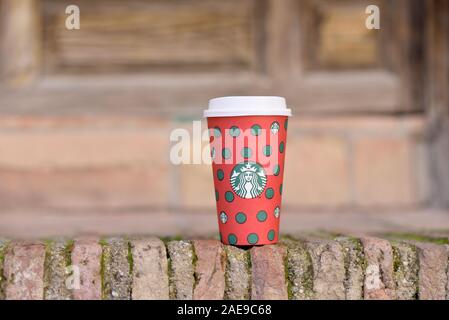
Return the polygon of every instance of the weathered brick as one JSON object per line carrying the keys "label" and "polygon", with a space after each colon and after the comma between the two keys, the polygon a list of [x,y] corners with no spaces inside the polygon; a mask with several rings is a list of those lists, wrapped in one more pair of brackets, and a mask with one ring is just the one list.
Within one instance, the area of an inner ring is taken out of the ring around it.
{"label": "weathered brick", "polygon": [[219,241],[211,240],[195,240],[193,243],[196,257],[195,274],[197,281],[194,290],[193,299],[198,300],[218,300],[224,298],[225,284],[225,270],[226,264],[223,246]]}
{"label": "weathered brick", "polygon": [[353,174],[354,178],[355,202],[359,205],[369,206],[376,205],[412,205],[417,197],[416,192],[416,186],[412,174],[417,171],[412,167],[414,154],[412,145],[409,139],[403,137],[393,138],[372,137],[368,138],[360,138],[355,140],[353,147],[354,161]]}
{"label": "weathered brick", "polygon": [[364,298],[368,300],[384,300],[395,299],[395,287],[393,275],[393,252],[390,243],[386,240],[369,237],[365,237],[361,239],[367,264],[364,285]]}
{"label": "weathered brick", "polygon": [[394,277],[396,288],[396,298],[399,300],[413,300],[417,298],[418,288],[418,259],[415,246],[406,243],[396,242],[392,242],[394,265]]}
{"label": "weathered brick", "polygon": [[289,298],[293,300],[310,300],[314,298],[313,287],[313,264],[309,253],[301,241],[283,240],[282,243],[286,248],[287,252],[287,274],[290,288],[289,289]]}
{"label": "weathered brick", "polygon": [[227,261],[225,277],[226,281],[225,299],[234,300],[244,300],[249,299],[250,295],[251,284],[250,263],[250,259],[249,252],[245,250],[232,246],[225,246]]}
{"label": "weathered brick", "polygon": [[70,254],[72,243],[70,242],[59,241],[55,242],[47,243],[47,253],[45,262],[44,297],[47,300],[68,300],[72,299],[72,294],[68,282],[69,272],[68,267],[71,263],[71,259]]}
{"label": "weathered brick", "polygon": [[7,249],[4,262],[5,288],[5,298],[11,300],[39,300],[43,299],[44,287],[44,273],[45,251],[45,246],[40,243],[33,243],[17,242],[9,245]]}
{"label": "weathered brick", "polygon": [[169,272],[170,278],[170,297],[179,300],[189,300],[193,299],[193,289],[195,282],[193,260],[193,248],[191,243],[187,241],[171,241],[167,243],[167,249],[170,260],[170,268]]}
{"label": "weathered brick", "polygon": [[[101,263],[102,249],[97,239],[78,239],[74,241],[71,257],[75,281],[72,293],[75,300],[99,300],[102,298],[101,293]],[[78,284],[77,277],[79,274],[79,282]],[[77,287],[79,283],[79,289]]]}
{"label": "weathered brick", "polygon": [[284,300],[288,299],[288,294],[285,273],[285,261],[286,251],[284,247],[276,245],[268,245],[260,247],[253,247],[250,251],[251,255],[252,273],[252,281],[251,298],[254,300],[268,300],[273,299]]}
{"label": "weathered brick", "polygon": [[345,289],[344,285],[345,277],[345,265],[343,249],[339,243],[335,241],[329,241],[323,240],[321,241],[312,241],[307,243],[313,266],[313,289],[315,294],[314,298],[326,300],[345,299]]}
{"label": "weathered brick", "polygon": [[448,281],[447,275],[448,257],[447,247],[446,246],[429,243],[417,243],[416,246],[418,254],[419,266],[418,281],[419,291],[419,300],[442,300],[446,299],[446,288]]}
{"label": "weathered brick", "polygon": [[131,240],[131,246],[133,262],[132,300],[138,300],[169,299],[168,264],[166,250],[163,242],[156,238],[149,238],[147,239],[135,239]]}
{"label": "weathered brick", "polygon": [[284,200],[287,205],[292,205],[310,207],[329,207],[345,205],[349,203],[350,197],[347,146],[346,142],[341,138],[335,135],[311,135],[297,136],[288,141],[288,158],[286,162],[285,189]]}
{"label": "weathered brick", "polygon": [[112,300],[129,300],[131,297],[131,284],[132,278],[130,266],[129,243],[128,241],[122,238],[108,238],[103,243],[103,276],[102,280],[103,294],[103,299]]}
{"label": "weathered brick", "polygon": [[2,300],[5,298],[4,285],[4,279],[5,281],[4,274],[4,257],[5,253],[8,243],[6,240],[0,239],[0,300]]}
{"label": "weathered brick", "polygon": [[344,284],[345,288],[345,296],[347,300],[363,300],[363,291],[366,262],[363,251],[363,248],[360,240],[352,238],[346,238],[342,237],[336,239],[340,244],[343,248],[345,265],[345,280]]}

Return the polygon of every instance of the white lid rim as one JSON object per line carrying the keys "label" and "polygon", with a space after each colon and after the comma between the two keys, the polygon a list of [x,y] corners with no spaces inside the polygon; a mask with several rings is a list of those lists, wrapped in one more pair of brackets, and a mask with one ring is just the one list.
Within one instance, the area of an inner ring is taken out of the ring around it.
{"label": "white lid rim", "polygon": [[292,116],[291,109],[287,108],[286,102],[284,97],[276,96],[226,96],[211,99],[209,102],[209,108],[204,111],[204,117],[221,117],[244,116],[255,116],[259,115],[274,116]]}
{"label": "white lid rim", "polygon": [[206,110],[204,111],[203,116],[204,118],[215,117],[224,117],[247,116],[286,116],[291,117],[292,115],[291,109],[286,109],[281,111],[278,109],[271,112],[267,110],[254,111],[248,112],[243,112],[240,110],[234,110],[236,111],[230,110],[224,111]]}

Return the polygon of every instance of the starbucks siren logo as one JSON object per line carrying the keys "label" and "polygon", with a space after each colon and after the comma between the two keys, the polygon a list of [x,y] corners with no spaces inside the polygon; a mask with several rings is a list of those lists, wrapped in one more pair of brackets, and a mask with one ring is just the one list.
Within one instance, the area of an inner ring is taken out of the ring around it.
{"label": "starbucks siren logo", "polygon": [[266,185],[267,180],[265,172],[263,168],[258,164],[254,162],[244,162],[235,166],[232,171],[230,181],[232,187],[235,193],[240,197],[246,199],[250,199],[258,197],[264,190]]}

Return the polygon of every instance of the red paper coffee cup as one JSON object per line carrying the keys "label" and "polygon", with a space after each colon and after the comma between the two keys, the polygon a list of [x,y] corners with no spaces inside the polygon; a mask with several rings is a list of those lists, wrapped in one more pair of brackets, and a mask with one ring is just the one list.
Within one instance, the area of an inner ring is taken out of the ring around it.
{"label": "red paper coffee cup", "polygon": [[282,97],[223,97],[210,100],[208,109],[203,113],[207,118],[209,131],[213,173],[220,238],[223,243],[241,246],[272,244],[277,243],[279,236],[279,226],[283,185],[284,161],[285,157],[288,119],[291,113]]}

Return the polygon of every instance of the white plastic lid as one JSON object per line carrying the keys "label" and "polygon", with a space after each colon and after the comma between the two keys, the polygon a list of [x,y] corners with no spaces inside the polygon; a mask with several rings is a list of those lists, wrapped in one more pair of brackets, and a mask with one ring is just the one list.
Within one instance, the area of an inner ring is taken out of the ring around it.
{"label": "white plastic lid", "polygon": [[209,108],[204,111],[204,117],[218,117],[241,116],[264,115],[270,115],[291,116],[291,109],[287,108],[286,102],[285,98],[276,96],[228,96],[226,97],[222,97],[211,99],[209,102]]}

